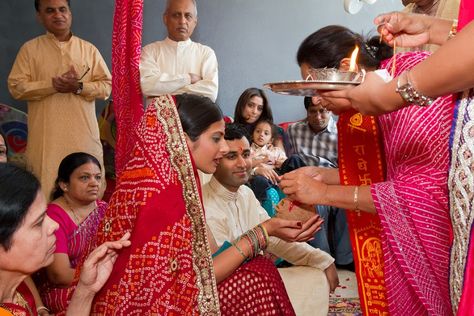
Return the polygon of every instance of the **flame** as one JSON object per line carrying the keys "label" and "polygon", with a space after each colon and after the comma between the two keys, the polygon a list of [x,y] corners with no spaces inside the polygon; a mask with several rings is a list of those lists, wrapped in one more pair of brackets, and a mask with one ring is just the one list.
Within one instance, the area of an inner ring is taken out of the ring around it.
{"label": "flame", "polygon": [[356,44],[356,46],[351,55],[349,71],[355,71],[356,69],[357,58],[358,56],[359,48]]}

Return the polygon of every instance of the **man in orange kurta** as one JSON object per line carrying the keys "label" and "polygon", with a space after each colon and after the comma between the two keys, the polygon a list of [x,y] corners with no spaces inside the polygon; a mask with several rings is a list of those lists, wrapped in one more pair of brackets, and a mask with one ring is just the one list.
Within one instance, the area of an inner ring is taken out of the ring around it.
{"label": "man in orange kurta", "polygon": [[64,157],[73,152],[82,151],[93,155],[102,163],[103,157],[95,111],[95,98],[107,99],[111,91],[111,75],[99,51],[92,44],[73,35],[71,31],[72,14],[67,0],[35,0],[35,6],[38,19],[46,30],[46,34],[35,38],[25,43],[20,49],[8,79],[9,91],[15,99],[28,101],[28,140],[26,154],[28,164],[41,182],[45,194],[49,195],[53,187],[59,164]]}

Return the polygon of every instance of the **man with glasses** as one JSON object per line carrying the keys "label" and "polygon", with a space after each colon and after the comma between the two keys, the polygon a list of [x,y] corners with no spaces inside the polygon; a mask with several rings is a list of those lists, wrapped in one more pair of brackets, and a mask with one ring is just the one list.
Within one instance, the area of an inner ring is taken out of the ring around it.
{"label": "man with glasses", "polygon": [[174,95],[188,93],[205,96],[215,101],[217,97],[218,85],[218,65],[214,51],[207,46],[194,42],[190,38],[197,24],[197,9],[195,0],[167,0],[163,21],[169,34],[164,40],[151,43],[143,48],[140,65],[141,88],[144,95],[148,98],[147,105],[153,97],[165,94],[170,94]]}
{"label": "man with glasses", "polygon": [[73,152],[86,152],[93,155],[102,163],[102,147],[99,137],[99,130],[95,110],[95,99],[107,99],[111,91],[111,75],[101,55],[95,46],[73,35],[71,31],[72,15],[68,0],[35,0],[36,17],[46,30],[46,33],[27,42],[22,46],[17,56],[8,79],[8,88],[14,99],[28,101],[28,140],[26,152],[27,163],[41,182],[42,187],[47,196],[51,193],[59,164],[64,157]]}

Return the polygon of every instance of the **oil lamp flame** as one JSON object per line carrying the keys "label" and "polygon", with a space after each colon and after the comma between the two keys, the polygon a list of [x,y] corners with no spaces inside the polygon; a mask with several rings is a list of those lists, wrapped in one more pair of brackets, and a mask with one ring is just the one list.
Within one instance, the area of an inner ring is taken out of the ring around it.
{"label": "oil lamp flame", "polygon": [[351,55],[350,62],[349,72],[350,71],[355,72],[356,70],[357,59],[359,50],[359,48],[360,47],[356,46]]}

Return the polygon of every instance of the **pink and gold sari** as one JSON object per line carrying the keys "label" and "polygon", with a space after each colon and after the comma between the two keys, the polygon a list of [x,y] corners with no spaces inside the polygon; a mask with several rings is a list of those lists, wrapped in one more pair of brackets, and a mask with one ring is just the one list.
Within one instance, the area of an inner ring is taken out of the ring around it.
{"label": "pink and gold sari", "polygon": [[[78,226],[74,223],[65,210],[56,204],[48,204],[48,215],[61,226],[66,227],[75,227],[67,237],[67,254],[72,268],[76,268],[80,264],[84,255],[90,253],[92,245],[90,241],[95,239],[99,225],[105,213],[107,207],[107,203],[103,201],[97,201],[97,206],[95,210],[89,214],[87,218]],[[45,271],[41,270],[35,280],[43,302],[50,312],[56,315],[64,315],[69,302],[70,297],[74,291],[75,286],[66,287],[59,287],[49,281]]]}
{"label": "pink and gold sari", "polygon": [[[371,191],[382,226],[382,243],[385,267],[384,271],[390,315],[452,315],[448,286],[449,254],[452,236],[448,205],[447,174],[449,159],[448,142],[454,104],[452,95],[438,98],[430,107],[410,106],[395,112],[383,115],[378,118],[383,140],[387,168],[386,181],[372,185]],[[397,55],[396,76],[409,69],[427,57],[426,53],[420,52]],[[381,67],[390,71],[391,59]]]}

